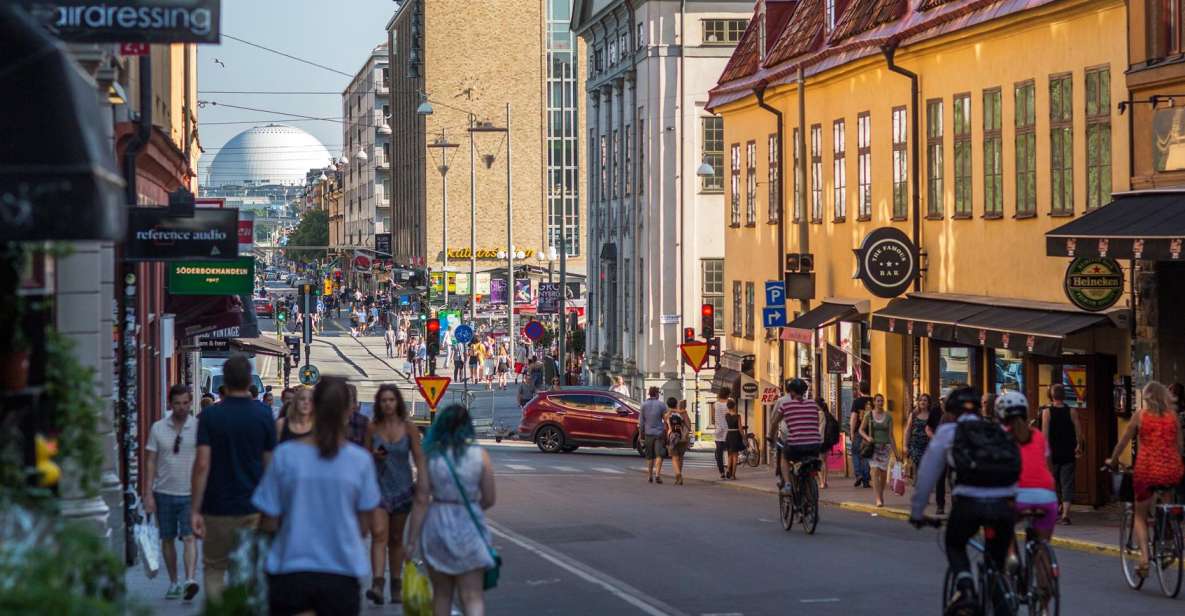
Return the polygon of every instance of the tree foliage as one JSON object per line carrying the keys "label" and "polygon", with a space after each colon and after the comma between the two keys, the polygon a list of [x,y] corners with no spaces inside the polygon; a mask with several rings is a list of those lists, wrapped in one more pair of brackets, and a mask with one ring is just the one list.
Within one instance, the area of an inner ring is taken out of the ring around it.
{"label": "tree foliage", "polygon": [[[288,237],[288,244],[298,246],[328,246],[329,240],[328,215],[325,210],[311,209],[304,213],[297,227]],[[293,249],[284,251],[287,258],[299,262],[310,262],[325,257],[325,251]]]}

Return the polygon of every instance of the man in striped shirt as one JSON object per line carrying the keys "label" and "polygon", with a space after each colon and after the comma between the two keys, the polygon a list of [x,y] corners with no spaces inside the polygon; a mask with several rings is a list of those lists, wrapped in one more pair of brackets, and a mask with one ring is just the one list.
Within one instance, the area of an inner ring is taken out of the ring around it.
{"label": "man in striped shirt", "polygon": [[819,458],[822,441],[821,420],[821,412],[819,407],[814,401],[807,398],[808,384],[802,379],[794,378],[786,382],[786,394],[775,403],[775,417],[781,419],[785,426],[785,437],[782,457],[780,461],[783,479],[791,477],[790,463]]}

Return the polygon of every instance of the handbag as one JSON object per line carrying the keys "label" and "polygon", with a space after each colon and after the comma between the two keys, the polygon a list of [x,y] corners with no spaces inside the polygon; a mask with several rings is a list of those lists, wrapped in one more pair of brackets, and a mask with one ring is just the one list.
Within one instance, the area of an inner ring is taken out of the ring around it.
{"label": "handbag", "polygon": [[484,529],[473,510],[467,494],[459,480],[452,462],[447,453],[442,455],[469,514],[479,535],[482,539],[494,563],[493,567],[487,568],[484,573],[483,582],[483,590],[489,590],[496,587],[499,579],[502,560],[500,556],[485,538]]}
{"label": "handbag", "polygon": [[160,572],[161,556],[161,547],[158,530],[152,522],[153,514],[149,514],[143,518],[143,522],[134,525],[134,535],[137,548],[144,570],[145,575],[148,579],[152,579]]}
{"label": "handbag", "polygon": [[875,443],[872,441],[863,441],[860,446],[859,454],[863,458],[868,459],[872,458],[875,452]]}

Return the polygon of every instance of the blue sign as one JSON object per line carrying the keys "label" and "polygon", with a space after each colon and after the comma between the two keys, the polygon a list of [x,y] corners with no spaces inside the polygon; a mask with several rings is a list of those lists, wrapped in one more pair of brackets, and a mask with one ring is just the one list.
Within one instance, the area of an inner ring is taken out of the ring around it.
{"label": "blue sign", "polygon": [[466,344],[473,340],[474,333],[471,326],[462,324],[462,325],[457,326],[453,332],[453,338],[458,342]]}
{"label": "blue sign", "polygon": [[778,306],[768,307],[763,308],[763,323],[765,328],[783,327],[786,326],[786,311],[784,307]]}
{"label": "blue sign", "polygon": [[527,337],[533,341],[539,340],[545,334],[543,325],[537,321],[531,321],[524,327],[523,331]]}
{"label": "blue sign", "polygon": [[768,306],[784,306],[786,298],[785,282],[781,281],[767,281],[765,284],[765,304]]}
{"label": "blue sign", "polygon": [[399,298],[399,304],[402,306],[408,306],[410,303],[410,295],[401,295]]}

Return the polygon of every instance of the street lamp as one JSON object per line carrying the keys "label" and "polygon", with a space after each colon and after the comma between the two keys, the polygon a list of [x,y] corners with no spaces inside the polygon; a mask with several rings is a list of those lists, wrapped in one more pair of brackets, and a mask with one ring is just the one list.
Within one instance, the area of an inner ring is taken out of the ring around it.
{"label": "street lamp", "polygon": [[421,92],[421,101],[416,110],[417,115],[423,116],[432,115],[434,111],[433,107],[428,100],[427,95]]}
{"label": "street lamp", "polygon": [[365,162],[368,160],[368,156],[364,149],[360,148],[358,152],[355,156],[356,159],[361,162]]}
{"label": "street lamp", "polygon": [[470,126],[468,130],[470,139],[471,196],[471,319],[476,323],[476,303],[475,298],[476,276],[476,203],[475,182],[476,178],[474,132],[501,132],[506,134],[506,191],[507,210],[506,217],[507,227],[506,231],[507,287],[507,306],[509,349],[511,361],[515,361],[514,290],[514,264],[515,250],[513,242],[512,192],[511,135],[510,131],[511,121],[511,106],[508,101],[505,107],[506,123],[504,128],[495,127],[488,121],[476,126],[474,116],[470,113]]}
{"label": "street lamp", "polygon": [[705,160],[697,167],[696,171],[696,175],[702,178],[707,177],[711,177],[715,175],[714,167],[709,163]]}
{"label": "street lamp", "polygon": [[[457,148],[460,144],[450,143],[446,140],[443,128],[441,134],[434,142],[427,145],[428,148],[439,149],[441,154],[441,163],[437,166],[442,178],[442,276],[443,296],[445,309],[449,309],[448,298],[448,282],[447,278],[448,254],[447,238],[448,220],[448,192],[447,173],[449,169],[447,151]],[[429,114],[432,107],[429,105]]]}

